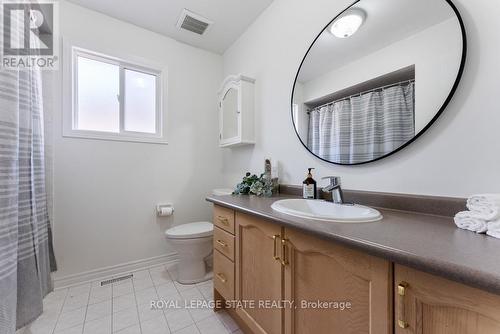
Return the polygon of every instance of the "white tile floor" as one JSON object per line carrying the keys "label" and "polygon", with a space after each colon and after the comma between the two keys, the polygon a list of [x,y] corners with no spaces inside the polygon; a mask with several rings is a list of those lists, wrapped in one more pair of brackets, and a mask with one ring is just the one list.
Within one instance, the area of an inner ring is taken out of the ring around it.
{"label": "white tile floor", "polygon": [[85,284],[53,292],[44,299],[44,311],[40,317],[30,325],[18,331],[18,334],[165,334],[173,333],[178,334],[209,334],[242,333],[235,322],[225,311],[215,312],[206,308],[174,308],[158,310],[151,309],[150,304],[151,300],[178,300],[180,305],[185,305],[184,301],[207,300],[213,299],[213,289],[212,280],[194,285],[181,285],[172,279],[173,273],[168,271],[165,266],[157,266],[146,270],[134,272],[134,277],[129,279],[101,287],[99,282]]}

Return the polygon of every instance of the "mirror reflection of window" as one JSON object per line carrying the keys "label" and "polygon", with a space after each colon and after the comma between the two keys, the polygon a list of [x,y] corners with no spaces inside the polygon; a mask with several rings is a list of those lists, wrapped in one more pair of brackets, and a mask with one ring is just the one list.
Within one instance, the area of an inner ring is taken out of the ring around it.
{"label": "mirror reflection of window", "polygon": [[299,130],[300,121],[298,117],[299,117],[299,108],[298,104],[292,104],[292,108],[294,123],[295,130],[298,132]]}

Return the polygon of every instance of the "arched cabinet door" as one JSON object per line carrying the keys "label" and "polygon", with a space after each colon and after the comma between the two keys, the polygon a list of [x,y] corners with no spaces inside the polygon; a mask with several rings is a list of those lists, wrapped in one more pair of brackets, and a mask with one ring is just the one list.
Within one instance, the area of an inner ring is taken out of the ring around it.
{"label": "arched cabinet door", "polygon": [[492,294],[403,266],[395,265],[395,322],[396,334],[500,334],[500,296]]}
{"label": "arched cabinet door", "polygon": [[219,123],[219,147],[227,147],[236,146],[254,143],[254,79],[241,75],[231,75],[225,79],[218,93]]}
{"label": "arched cabinet door", "polygon": [[285,228],[285,239],[284,257],[287,263],[284,267],[284,283],[285,299],[294,302],[294,307],[285,308],[285,334],[325,334],[329,333],[354,334],[387,334],[392,333],[392,299],[391,295],[392,279],[391,263],[386,260],[368,255],[337,244],[309,236],[297,230]]}
{"label": "arched cabinet door", "polygon": [[280,302],[282,298],[282,264],[277,258],[278,244],[280,240],[281,230],[280,226],[250,215],[236,212],[235,269],[235,299],[242,301],[254,301],[256,305],[249,307],[238,308],[236,312],[254,334],[282,334],[282,328],[283,310],[278,308],[268,308],[262,307],[257,303],[270,302]]}

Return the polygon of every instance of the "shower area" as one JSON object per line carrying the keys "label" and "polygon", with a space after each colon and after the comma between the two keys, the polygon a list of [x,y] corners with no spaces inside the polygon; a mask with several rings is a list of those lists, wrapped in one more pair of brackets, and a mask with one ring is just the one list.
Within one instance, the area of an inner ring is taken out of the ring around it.
{"label": "shower area", "polygon": [[11,45],[4,43],[2,66],[0,70],[0,334],[11,334],[38,318],[43,310],[43,298],[54,289],[50,272],[57,270],[52,242],[51,213],[51,186],[47,179],[51,171],[50,140],[47,135],[45,118],[50,104],[43,98],[51,96],[52,71],[42,71],[40,67],[33,65],[42,53],[44,37],[43,28],[38,29],[32,36],[33,30],[28,30],[41,18],[43,8],[36,4],[18,4],[3,5],[3,26],[4,38],[9,38]]}

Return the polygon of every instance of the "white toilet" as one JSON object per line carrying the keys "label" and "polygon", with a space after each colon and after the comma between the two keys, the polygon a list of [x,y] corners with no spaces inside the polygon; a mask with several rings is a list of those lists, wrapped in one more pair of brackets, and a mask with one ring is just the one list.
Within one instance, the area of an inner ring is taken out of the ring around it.
{"label": "white toilet", "polygon": [[172,244],[179,255],[179,262],[177,265],[177,282],[184,284],[191,284],[201,282],[210,279],[211,275],[207,272],[205,258],[211,254],[213,250],[213,224],[210,222],[195,222],[177,226],[166,230],[165,233],[168,242]]}

